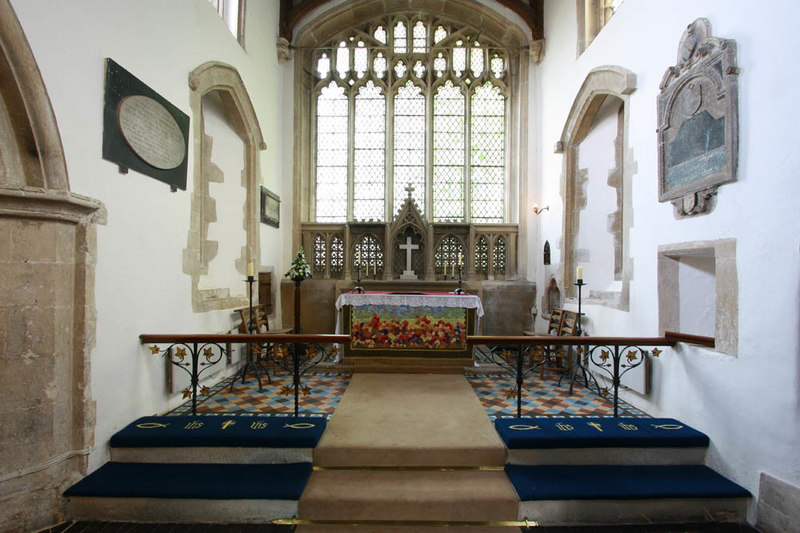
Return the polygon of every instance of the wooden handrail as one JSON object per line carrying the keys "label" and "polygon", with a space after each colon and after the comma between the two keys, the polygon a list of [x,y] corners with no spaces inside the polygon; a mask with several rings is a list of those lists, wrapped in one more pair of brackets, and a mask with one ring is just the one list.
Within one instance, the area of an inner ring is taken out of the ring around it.
{"label": "wooden handrail", "polygon": [[710,347],[715,347],[715,338],[711,337],[681,333],[677,332],[666,331],[664,334],[665,338],[677,342],[683,342]]}
{"label": "wooden handrail", "polygon": [[141,344],[158,343],[315,343],[319,344],[338,343],[349,343],[351,339],[349,335],[321,334],[272,334],[266,333],[264,334],[140,334],[140,340]]}
{"label": "wooden handrail", "polygon": [[492,345],[566,345],[627,345],[650,346],[673,346],[678,341],[665,337],[605,337],[583,336],[467,336],[467,343],[475,345],[485,344]]}

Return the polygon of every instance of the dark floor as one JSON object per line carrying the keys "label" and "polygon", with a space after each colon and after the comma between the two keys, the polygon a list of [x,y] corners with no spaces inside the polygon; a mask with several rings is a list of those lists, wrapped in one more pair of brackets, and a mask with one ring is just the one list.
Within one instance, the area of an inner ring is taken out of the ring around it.
{"label": "dark floor", "polygon": [[[93,522],[71,522],[44,530],[40,533],[204,533],[292,533],[293,526],[261,525],[209,524],[152,524]],[[758,533],[758,530],[748,525],[736,524],[676,524],[674,525],[614,526],[551,527],[543,526],[532,528],[521,528],[521,533]]]}

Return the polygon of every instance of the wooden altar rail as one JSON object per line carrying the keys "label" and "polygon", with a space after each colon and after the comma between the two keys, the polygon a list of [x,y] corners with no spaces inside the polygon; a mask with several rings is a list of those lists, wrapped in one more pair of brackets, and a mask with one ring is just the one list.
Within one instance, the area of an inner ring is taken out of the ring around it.
{"label": "wooden altar rail", "polygon": [[[285,345],[284,353],[291,355],[293,374],[294,402],[294,413],[296,417],[299,412],[299,394],[301,377],[306,370],[322,361],[326,355],[322,346],[332,344],[343,344],[351,342],[349,335],[319,334],[257,334],[140,334],[140,344],[152,344],[151,350],[152,354],[161,354],[169,358],[171,364],[189,373],[191,385],[184,393],[184,397],[190,395],[192,402],[192,415],[196,414],[198,388],[201,374],[219,362],[223,356],[230,353],[232,344],[265,345],[273,345],[273,354],[276,346]],[[246,372],[248,365],[252,364],[251,355],[248,351],[246,363],[241,372]],[[169,344],[167,348],[161,351],[157,344]],[[316,346],[320,349],[309,350],[308,345]]]}
{"label": "wooden altar rail", "polygon": [[[716,339],[710,337],[671,332],[665,332],[664,337],[604,337],[580,336],[467,336],[467,343],[473,345],[488,345],[491,350],[489,356],[491,360],[512,374],[516,381],[517,418],[521,417],[522,386],[527,375],[546,362],[546,353],[553,347],[576,347],[577,353],[575,363],[570,365],[570,395],[577,375],[581,371],[588,387],[590,378],[594,383],[601,397],[606,397],[609,392],[608,388],[601,389],[594,376],[587,371],[586,365],[590,362],[609,376],[613,387],[614,417],[618,417],[619,385],[622,375],[643,363],[646,355],[658,356],[661,351],[656,347],[663,346],[674,347],[678,342],[682,342],[714,348]],[[517,348],[517,352],[513,353],[507,348],[513,346]],[[649,352],[640,347],[655,347]]]}

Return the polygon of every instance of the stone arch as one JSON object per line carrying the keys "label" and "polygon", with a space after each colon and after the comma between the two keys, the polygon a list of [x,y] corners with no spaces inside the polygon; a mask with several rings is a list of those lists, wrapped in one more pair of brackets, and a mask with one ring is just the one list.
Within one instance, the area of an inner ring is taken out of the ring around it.
{"label": "stone arch", "polygon": [[632,273],[632,261],[629,251],[629,234],[632,223],[631,201],[632,177],[637,171],[628,139],[629,109],[629,96],[636,88],[636,75],[632,72],[620,66],[601,66],[590,71],[577,94],[556,147],[556,153],[562,153],[564,173],[562,184],[562,196],[565,207],[563,226],[561,281],[568,297],[576,297],[575,280],[575,268],[581,256],[577,243],[580,215],[586,201],[582,187],[586,179],[585,174],[578,166],[578,155],[580,144],[587,136],[600,109],[609,98],[616,98],[621,102],[618,135],[615,145],[616,168],[609,171],[608,183],[617,190],[617,210],[609,216],[609,225],[614,241],[614,276],[620,283],[619,290],[589,292],[586,302],[604,305],[626,311],[629,305],[629,290]]}
{"label": "stone arch", "polygon": [[259,264],[260,256],[258,232],[259,211],[258,204],[259,199],[258,188],[261,180],[259,168],[259,151],[265,150],[266,146],[251,99],[237,70],[231,66],[220,62],[208,62],[201,65],[189,74],[188,82],[191,89],[190,104],[193,116],[194,184],[191,206],[191,218],[187,246],[184,251],[183,270],[192,277],[192,305],[195,312],[223,309],[246,305],[248,301],[243,297],[231,297],[227,289],[200,289],[200,276],[208,271],[209,264],[215,253],[217,243],[208,239],[209,224],[216,218],[214,201],[209,192],[209,184],[213,179],[214,166],[210,161],[211,142],[204,134],[202,114],[203,97],[216,91],[221,99],[228,121],[244,143],[244,166],[242,180],[247,193],[243,212],[243,224],[246,234],[246,244],[236,262],[236,269],[244,275],[249,262]]}
{"label": "stone arch", "polygon": [[4,254],[0,254],[0,279],[5,297],[0,302],[0,338],[6,339],[0,385],[5,397],[0,405],[0,427],[17,429],[8,433],[0,453],[0,492],[4,493],[0,516],[0,530],[38,530],[64,520],[66,511],[62,491],[87,471],[87,458],[94,441],[95,415],[91,393],[89,355],[95,341],[94,271],[97,252],[96,225],[105,223],[106,213],[101,202],[70,192],[65,156],[55,116],[35,58],[9,0],[0,0],[0,237]]}

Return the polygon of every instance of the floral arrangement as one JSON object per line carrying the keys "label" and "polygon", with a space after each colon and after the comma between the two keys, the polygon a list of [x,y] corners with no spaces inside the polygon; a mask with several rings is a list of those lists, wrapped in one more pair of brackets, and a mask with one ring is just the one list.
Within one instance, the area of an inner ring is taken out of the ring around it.
{"label": "floral arrangement", "polygon": [[312,277],[312,273],[311,268],[304,255],[303,249],[300,249],[292,262],[289,270],[284,275],[296,282],[305,280]]}

